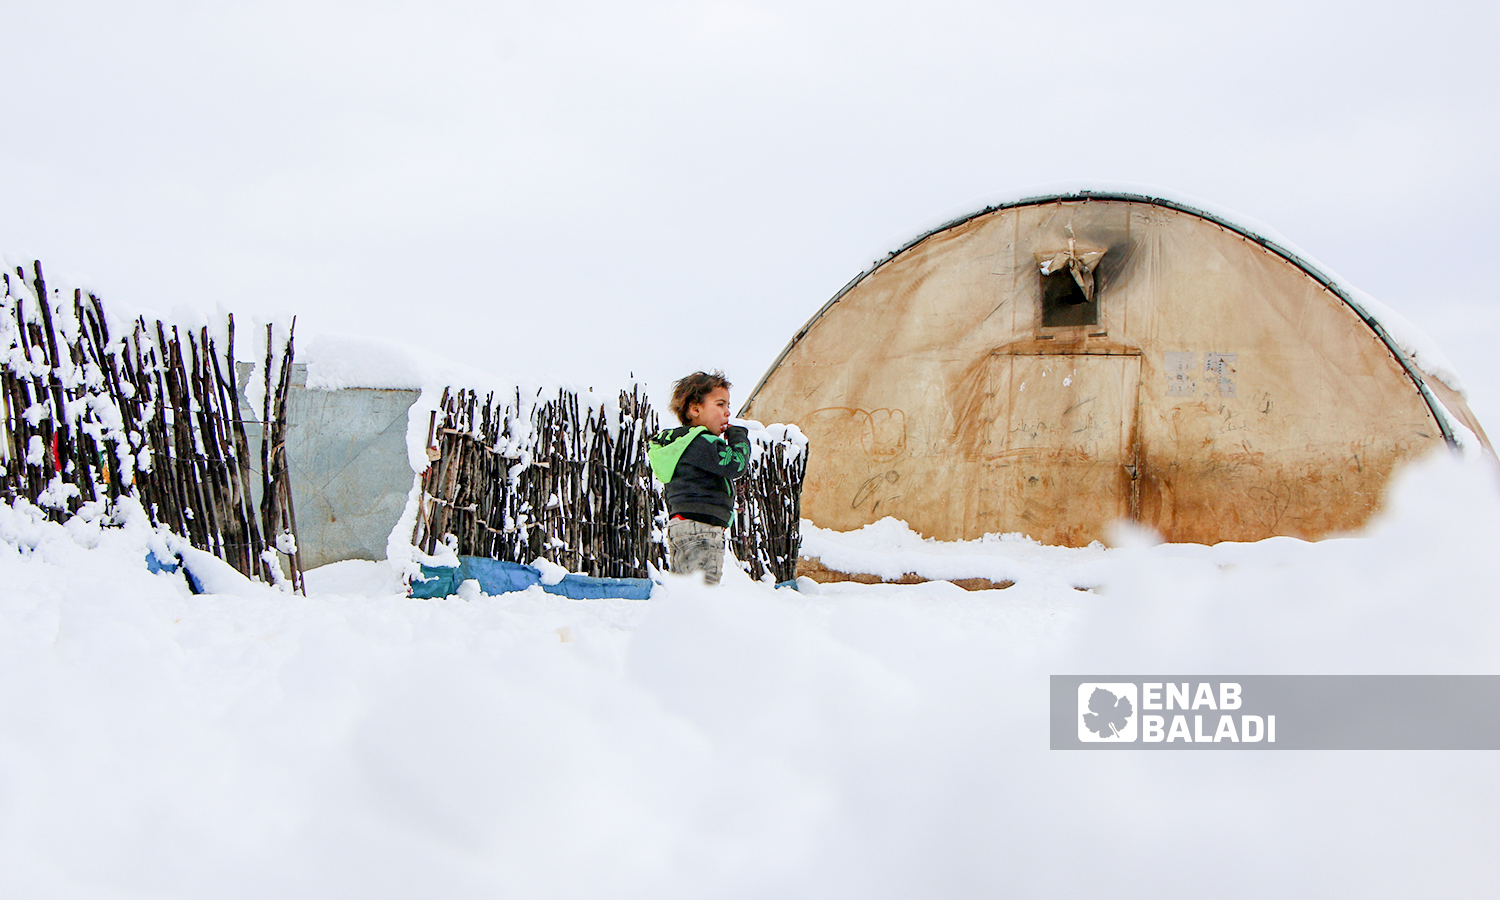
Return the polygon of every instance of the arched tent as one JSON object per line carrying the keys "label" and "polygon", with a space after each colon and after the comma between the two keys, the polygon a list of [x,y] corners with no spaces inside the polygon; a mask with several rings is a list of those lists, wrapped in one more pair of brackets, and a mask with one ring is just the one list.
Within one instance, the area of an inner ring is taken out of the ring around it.
{"label": "arched tent", "polygon": [[929,537],[969,540],[986,533],[1022,532],[1047,543],[1081,545],[1100,538],[1114,519],[1139,520],[1173,541],[1255,540],[1278,534],[1314,538],[1358,527],[1374,512],[1395,465],[1444,444],[1488,444],[1457,388],[1421,368],[1369,301],[1284,245],[1226,217],[1173,200],[1133,193],[1078,192],[1026,198],[987,207],[923,234],[854,279],[805,325],[755,388],[744,414],[801,425],[813,445],[803,501],[804,515],[820,526],[848,530],[893,515]]}

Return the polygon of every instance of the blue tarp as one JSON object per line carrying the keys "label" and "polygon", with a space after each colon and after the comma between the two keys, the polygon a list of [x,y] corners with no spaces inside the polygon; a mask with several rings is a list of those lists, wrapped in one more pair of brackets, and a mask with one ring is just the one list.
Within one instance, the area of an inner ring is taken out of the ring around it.
{"label": "blue tarp", "polygon": [[522,590],[537,584],[546,592],[575,599],[649,599],[653,583],[649,578],[605,578],[567,573],[558,584],[541,584],[541,571],[531,566],[479,557],[461,556],[458,567],[420,567],[424,580],[411,582],[411,596],[417,598],[437,598],[455,594],[464,580],[475,579],[484,593],[492,595]]}
{"label": "blue tarp", "polygon": [[148,551],[146,558],[146,563],[148,571],[154,574],[159,573],[175,574],[180,571],[185,577],[191,593],[196,594],[204,593],[201,582],[182,561],[180,556],[175,556],[166,561],[159,559],[154,551]]}

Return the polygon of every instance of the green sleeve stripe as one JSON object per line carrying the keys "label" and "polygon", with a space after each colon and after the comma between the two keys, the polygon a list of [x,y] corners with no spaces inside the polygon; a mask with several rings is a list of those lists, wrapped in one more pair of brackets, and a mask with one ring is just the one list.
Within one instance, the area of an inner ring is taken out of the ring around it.
{"label": "green sleeve stripe", "polygon": [[669,483],[674,475],[679,460],[693,439],[706,430],[701,426],[695,426],[680,438],[665,445],[652,444],[648,451],[648,458],[655,478],[664,484]]}

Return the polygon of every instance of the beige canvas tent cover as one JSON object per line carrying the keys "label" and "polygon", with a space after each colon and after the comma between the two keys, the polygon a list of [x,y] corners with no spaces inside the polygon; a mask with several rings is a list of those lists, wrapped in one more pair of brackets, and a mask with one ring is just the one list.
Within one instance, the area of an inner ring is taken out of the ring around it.
{"label": "beige canvas tent cover", "polygon": [[1132,193],[1078,192],[1023,199],[988,207],[922,235],[854,279],[805,325],[755,388],[744,414],[802,426],[813,446],[802,509],[815,524],[845,531],[893,515],[927,536],[951,540],[1018,531],[1048,543],[1079,546],[1102,537],[1113,520],[1135,519],[1174,541],[1258,540],[1275,534],[1314,538],[1358,527],[1374,512],[1396,464],[1446,444],[1488,443],[1457,390],[1421,369],[1356,294],[1286,247],[1234,222],[1183,203]]}

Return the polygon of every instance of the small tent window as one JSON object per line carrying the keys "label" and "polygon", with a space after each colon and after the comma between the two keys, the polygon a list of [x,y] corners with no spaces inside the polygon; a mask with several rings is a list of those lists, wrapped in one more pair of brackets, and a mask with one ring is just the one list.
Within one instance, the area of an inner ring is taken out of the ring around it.
{"label": "small tent window", "polygon": [[1095,271],[1105,251],[1079,248],[1071,238],[1066,249],[1036,254],[1039,265],[1040,293],[1042,304],[1042,327],[1052,327],[1076,325],[1094,325],[1098,323],[1098,299],[1095,289]]}

